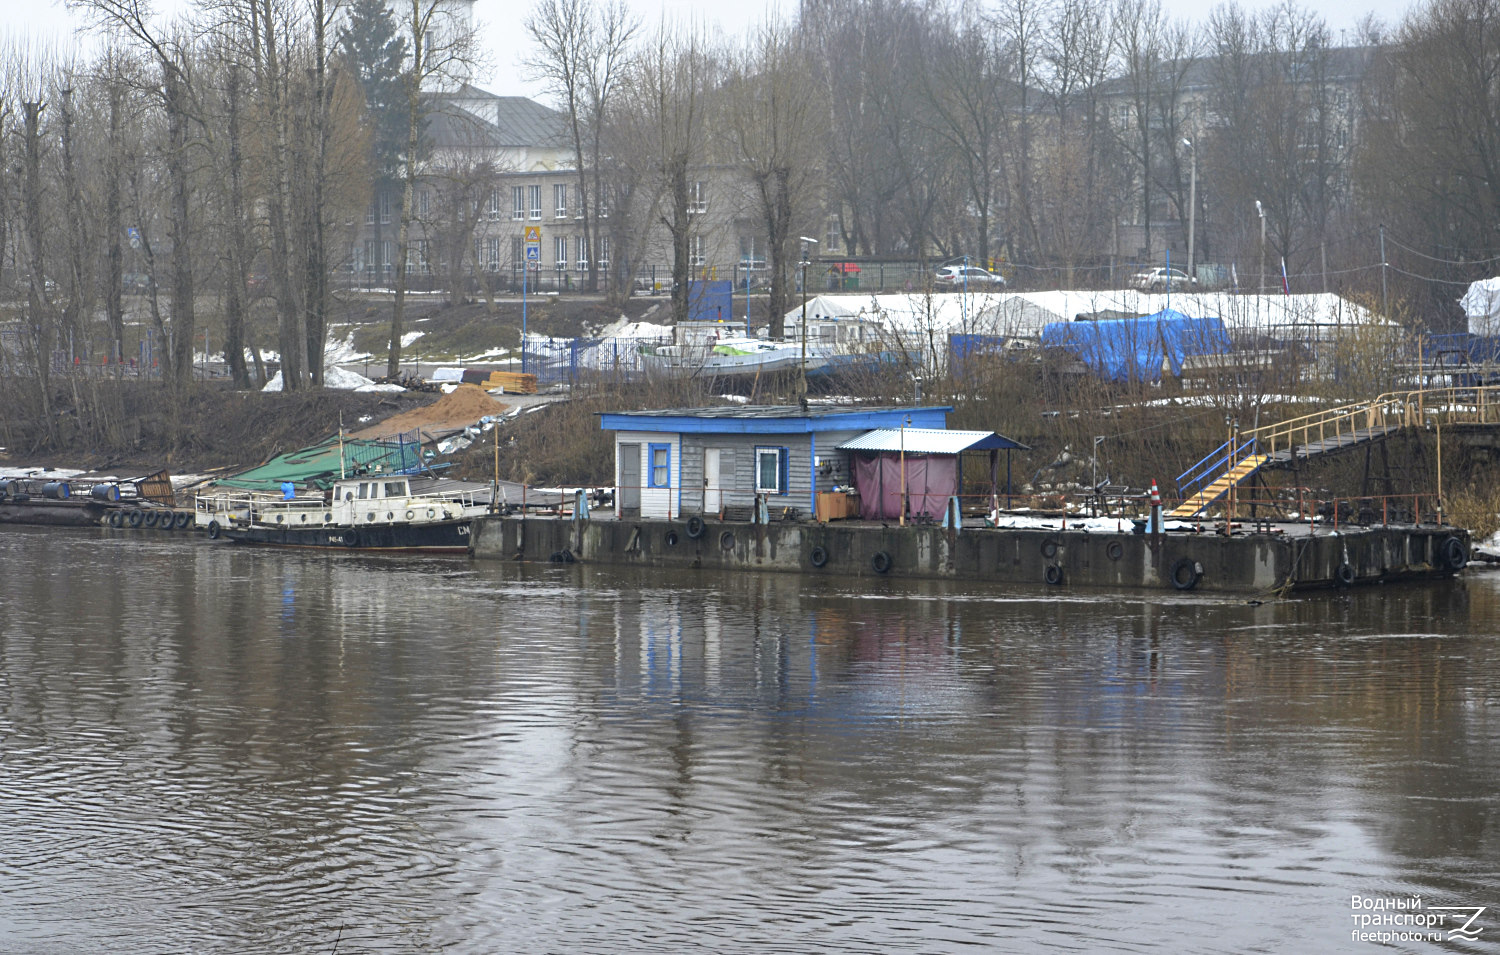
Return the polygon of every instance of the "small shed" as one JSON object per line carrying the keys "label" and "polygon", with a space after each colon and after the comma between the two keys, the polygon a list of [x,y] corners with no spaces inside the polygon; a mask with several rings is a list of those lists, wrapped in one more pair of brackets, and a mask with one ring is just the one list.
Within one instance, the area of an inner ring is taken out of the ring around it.
{"label": "small shed", "polygon": [[860,501],[860,518],[871,520],[899,519],[903,514],[940,518],[950,498],[959,494],[962,487],[962,454],[968,451],[989,451],[990,498],[999,496],[999,451],[1006,451],[1006,494],[1010,493],[1010,450],[1031,450],[1027,446],[994,432],[936,430],[914,427],[876,429],[841,444],[839,448],[850,454],[853,483]]}
{"label": "small shed", "polygon": [[670,519],[685,515],[719,515],[728,507],[753,506],[759,495],[774,511],[792,507],[811,517],[816,512],[817,495],[851,484],[847,453],[839,449],[840,444],[873,430],[899,428],[909,420],[911,427],[941,431],[952,406],[868,408],[737,405],[733,406],[602,413],[601,428],[615,432],[616,516]]}

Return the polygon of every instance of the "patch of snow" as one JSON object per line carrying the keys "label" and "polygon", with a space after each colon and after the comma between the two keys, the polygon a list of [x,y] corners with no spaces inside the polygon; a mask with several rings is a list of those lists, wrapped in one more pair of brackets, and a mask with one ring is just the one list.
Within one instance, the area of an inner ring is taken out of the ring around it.
{"label": "patch of snow", "polygon": [[[378,384],[359,374],[336,366],[325,367],[324,378],[324,388],[360,392],[397,393],[405,390],[402,386],[394,384]],[[262,392],[278,392],[283,390],[283,378],[279,371],[263,388]]]}

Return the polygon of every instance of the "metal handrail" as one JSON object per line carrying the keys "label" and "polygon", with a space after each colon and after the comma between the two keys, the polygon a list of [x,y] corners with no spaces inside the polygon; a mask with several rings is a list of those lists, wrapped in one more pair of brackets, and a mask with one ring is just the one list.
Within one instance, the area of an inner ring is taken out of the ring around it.
{"label": "metal handrail", "polygon": [[1368,429],[1383,424],[1389,416],[1398,416],[1403,426],[1409,426],[1426,419],[1428,401],[1443,398],[1448,405],[1456,403],[1460,397],[1472,400],[1477,421],[1486,422],[1494,396],[1500,395],[1500,386],[1444,386],[1387,393],[1370,400],[1336,406],[1242,432],[1259,440],[1265,447],[1264,454],[1273,455],[1280,451],[1289,451],[1294,445],[1293,439],[1300,436],[1302,445],[1355,434],[1360,429],[1359,416],[1364,415],[1363,428]]}

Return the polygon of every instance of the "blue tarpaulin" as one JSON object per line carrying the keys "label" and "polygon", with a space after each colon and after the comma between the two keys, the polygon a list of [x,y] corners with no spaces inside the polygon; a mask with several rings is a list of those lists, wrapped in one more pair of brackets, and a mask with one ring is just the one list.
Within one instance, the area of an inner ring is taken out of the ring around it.
{"label": "blue tarpaulin", "polygon": [[1160,381],[1165,363],[1175,376],[1181,373],[1183,359],[1188,356],[1226,353],[1232,348],[1226,329],[1219,318],[1196,318],[1168,309],[1152,315],[1136,318],[1049,323],[1043,328],[1042,347],[1065,349],[1101,376],[1114,381]]}

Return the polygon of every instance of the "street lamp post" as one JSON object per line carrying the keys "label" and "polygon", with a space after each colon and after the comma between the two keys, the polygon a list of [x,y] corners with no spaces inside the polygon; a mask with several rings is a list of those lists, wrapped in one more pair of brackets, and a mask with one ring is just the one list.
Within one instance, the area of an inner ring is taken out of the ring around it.
{"label": "street lamp post", "polygon": [[1196,202],[1196,149],[1192,140],[1184,138],[1182,142],[1191,153],[1190,180],[1189,216],[1188,225],[1188,262],[1189,290],[1193,287],[1195,275],[1195,224]]}
{"label": "street lamp post", "polygon": [[1264,268],[1266,225],[1265,211],[1261,202],[1256,199],[1255,207],[1260,219],[1260,262],[1257,295],[1264,291]]}
{"label": "street lamp post", "polygon": [[803,395],[807,394],[807,305],[808,291],[807,287],[808,245],[818,245],[818,240],[805,236],[800,237],[802,244],[801,271],[802,299],[801,322],[801,369],[799,386],[799,393]]}
{"label": "street lamp post", "polygon": [[905,521],[908,505],[904,450],[904,432],[911,422],[911,415],[905,415],[900,427],[900,503],[899,526],[905,526]]}

